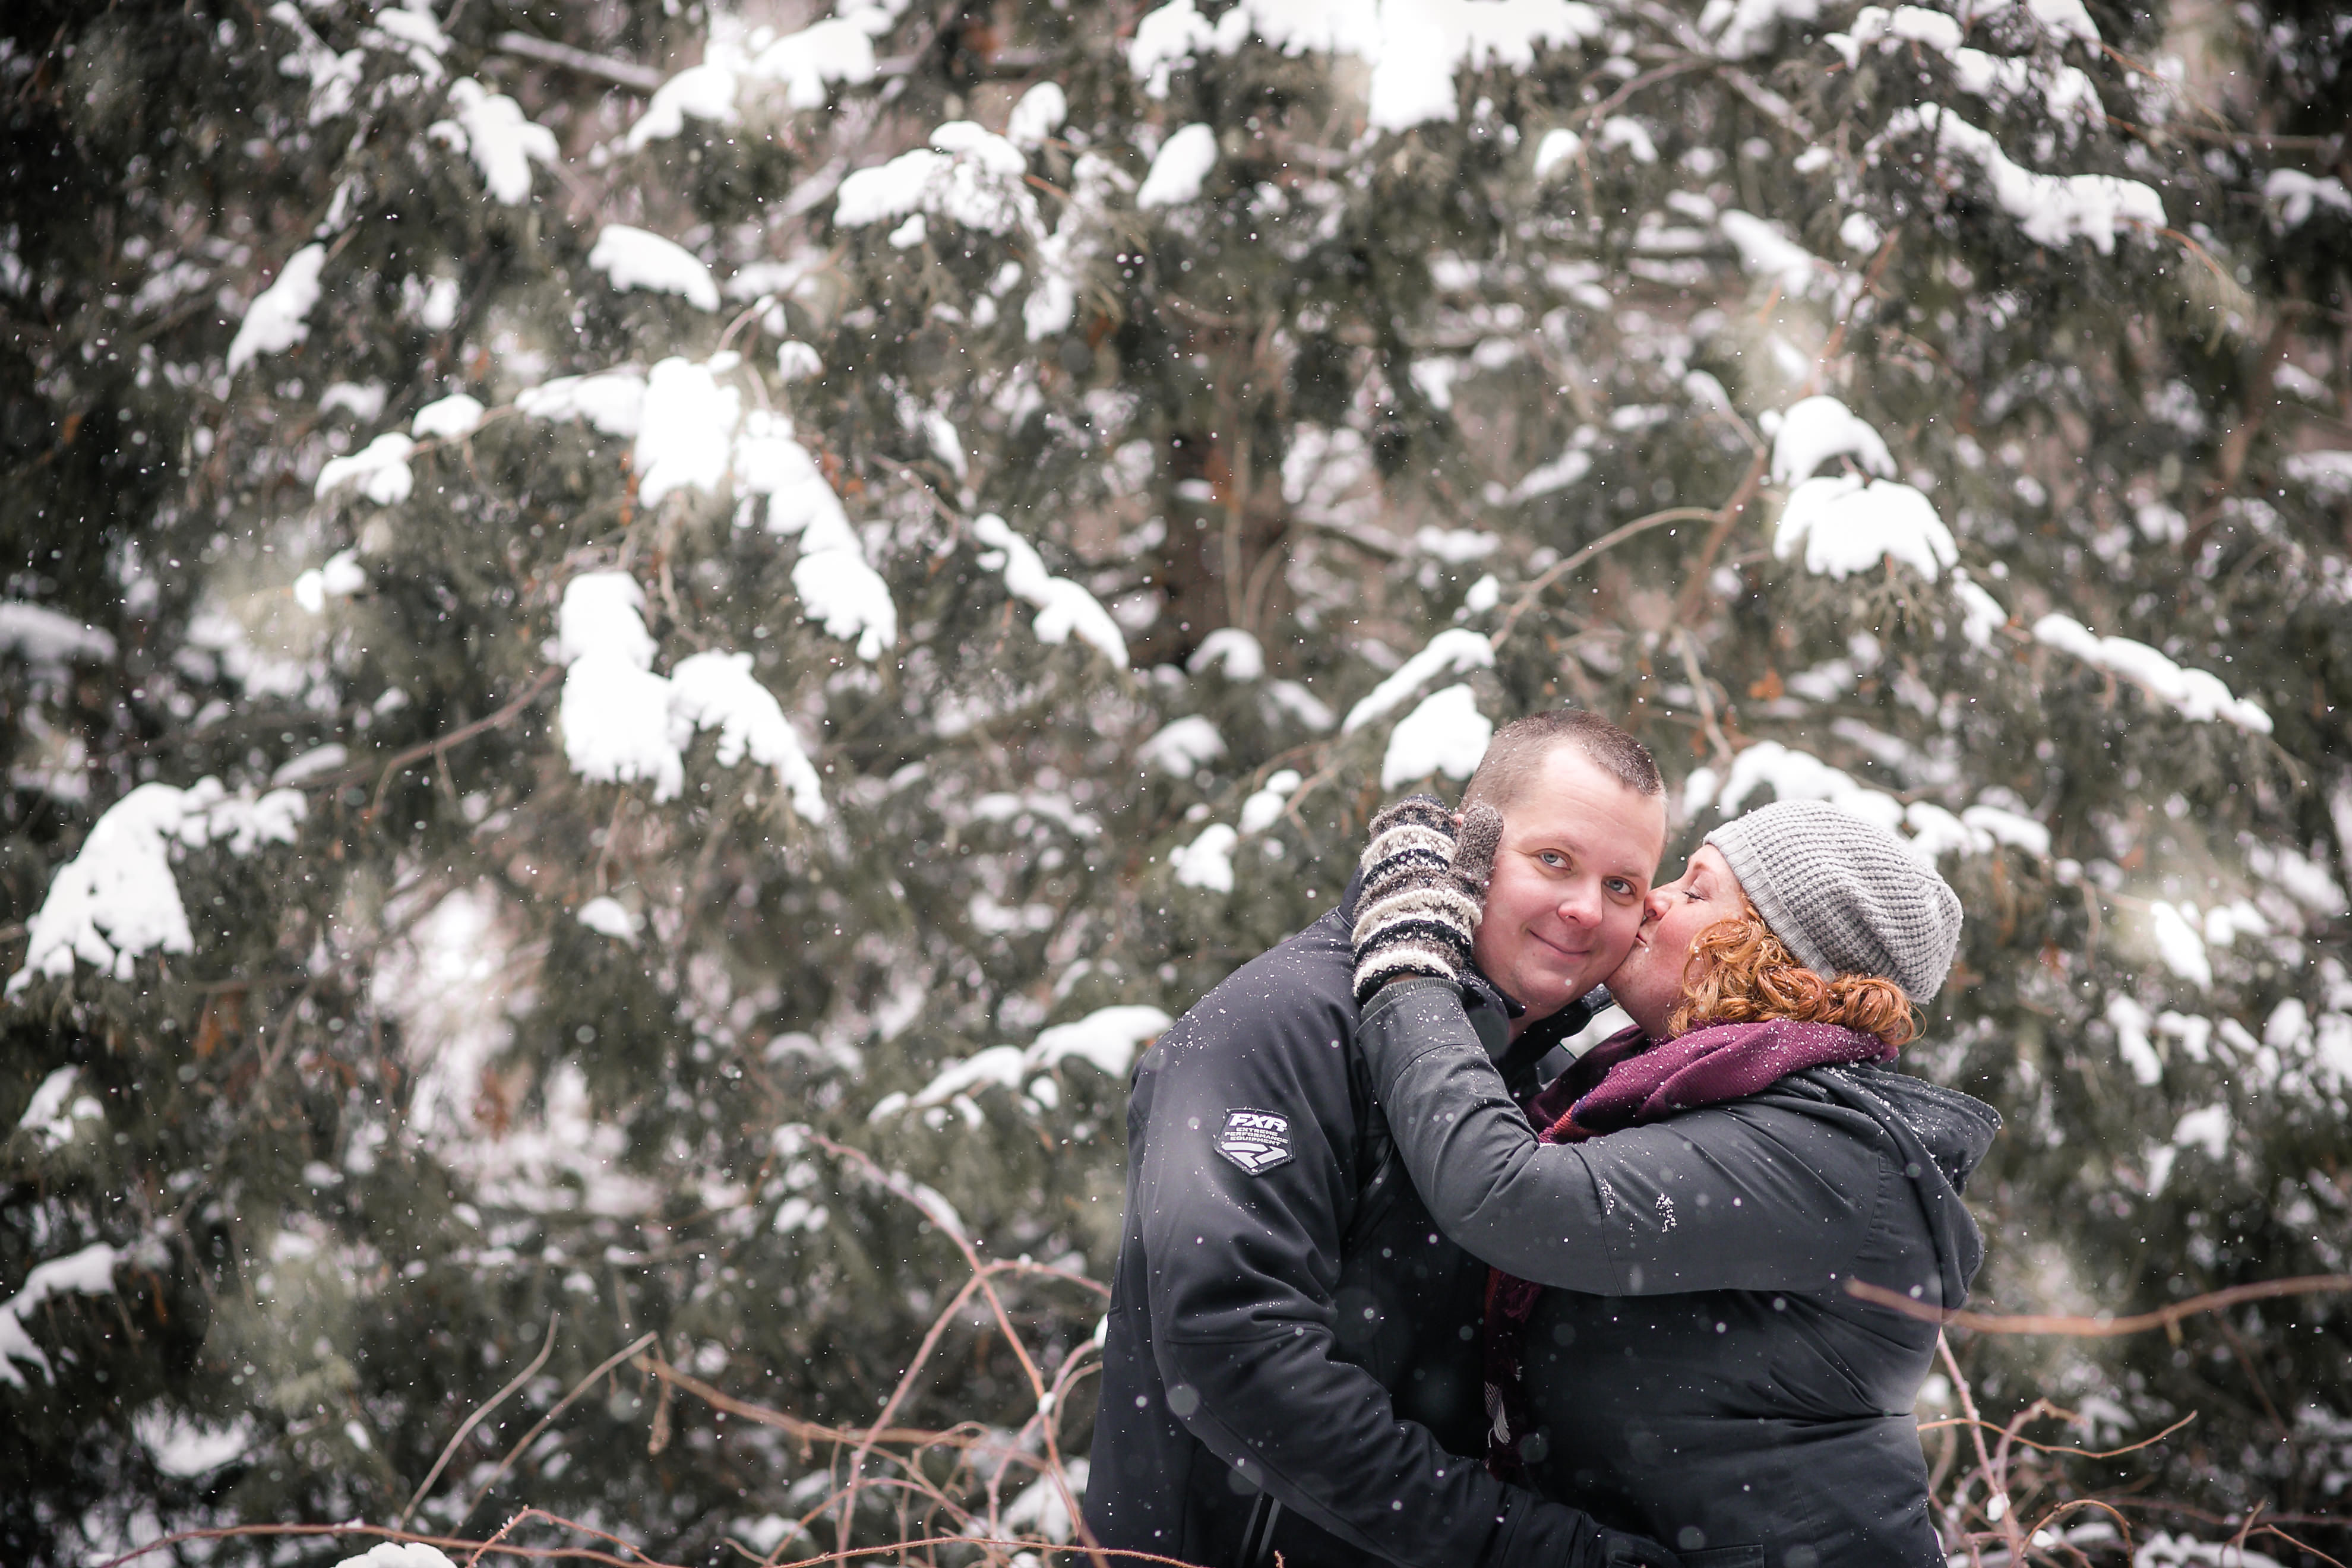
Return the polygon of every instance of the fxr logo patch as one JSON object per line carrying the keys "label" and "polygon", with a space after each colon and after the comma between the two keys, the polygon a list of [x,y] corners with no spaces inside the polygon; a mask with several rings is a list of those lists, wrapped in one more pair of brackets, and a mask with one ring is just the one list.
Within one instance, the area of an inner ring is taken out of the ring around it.
{"label": "fxr logo patch", "polygon": [[1214,1145],[1217,1152],[1250,1175],[1262,1174],[1292,1160],[1287,1118],[1274,1113],[1238,1109],[1229,1110]]}

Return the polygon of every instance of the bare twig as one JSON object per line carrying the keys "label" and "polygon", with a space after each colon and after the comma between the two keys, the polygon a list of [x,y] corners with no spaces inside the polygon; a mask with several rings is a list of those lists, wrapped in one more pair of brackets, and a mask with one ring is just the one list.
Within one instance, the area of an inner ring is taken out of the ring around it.
{"label": "bare twig", "polygon": [[544,1342],[536,1356],[490,1400],[474,1412],[448,1442],[423,1482],[399,1515],[396,1522],[404,1526],[428,1493],[463,1441],[478,1426],[527,1383],[551,1355],[560,1322],[560,1313],[551,1314]]}
{"label": "bare twig", "polygon": [[1719,515],[1717,510],[1688,506],[1665,509],[1620,526],[1583,547],[1545,571],[1519,593],[1490,641],[1496,649],[1507,639],[1520,617],[1549,586],[1601,553],[1638,534],[1670,522],[1716,520]]}
{"label": "bare twig", "polygon": [[507,31],[492,40],[496,50],[600,79],[643,96],[649,96],[662,85],[666,74],[656,68],[599,56],[573,47],[516,31]]}
{"label": "bare twig", "polygon": [[2192,1298],[2154,1311],[2115,1318],[2032,1314],[2001,1315],[1930,1307],[1894,1289],[1850,1279],[1846,1288],[1850,1295],[1921,1321],[1964,1328],[1981,1333],[2116,1337],[2172,1326],[2189,1318],[2252,1301],[2301,1295],[2322,1295],[2352,1292],[2352,1274],[2295,1277],[2234,1287]]}
{"label": "bare twig", "polygon": [[656,1336],[648,1331],[594,1368],[534,1424],[500,1460],[490,1476],[478,1489],[457,1522],[462,1525],[490,1490],[548,1426],[608,1372],[654,1342]]}

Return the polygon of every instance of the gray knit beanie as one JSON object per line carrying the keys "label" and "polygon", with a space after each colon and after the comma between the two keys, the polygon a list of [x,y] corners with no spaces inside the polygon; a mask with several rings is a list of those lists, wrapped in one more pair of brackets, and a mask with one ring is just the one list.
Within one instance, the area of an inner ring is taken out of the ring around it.
{"label": "gray knit beanie", "polygon": [[1923,1006],[1937,994],[1955,957],[1963,917],[1960,900],[1932,867],[1925,865],[1889,830],[1817,801],[1783,801],[1762,806],[1715,829],[1705,840],[1720,851],[1769,928],[1808,968],[1827,976],[1863,974],[1889,978]]}

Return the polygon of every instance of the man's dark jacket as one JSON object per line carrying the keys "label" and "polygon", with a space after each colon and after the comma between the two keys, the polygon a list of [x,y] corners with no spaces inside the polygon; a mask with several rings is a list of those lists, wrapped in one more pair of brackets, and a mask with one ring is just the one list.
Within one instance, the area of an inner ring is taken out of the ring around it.
{"label": "man's dark jacket", "polygon": [[[1085,1514],[1100,1543],[1204,1564],[1325,1568],[1387,1561],[1409,1568],[1558,1567],[1583,1521],[1579,1514],[1498,1483],[1485,1471],[1480,1335],[1485,1268],[1443,1237],[1396,1163],[1353,1044],[1351,889],[1340,908],[1234,973],[1167,1031],[1139,1062],[1131,1090],[1126,1223],[1113,1289]],[[1505,1073],[1525,1084],[1543,1053],[1590,1016],[1582,1004],[1529,1028],[1510,1047],[1502,996],[1472,985],[1472,1016]]]}
{"label": "man's dark jacket", "polygon": [[1570,1144],[1539,1145],[1447,984],[1413,980],[1386,988],[1364,1011],[1360,1045],[1401,1158],[1443,1229],[1487,1263],[1548,1287],[1528,1327],[1523,1366],[1536,1431],[1523,1450],[1538,1489],[1588,1510],[1605,1526],[1652,1536],[1707,1568],[1942,1568],[1913,1407],[1936,1345],[1936,1326],[1853,1298],[1844,1287],[1857,1278],[1933,1307],[1960,1307],[1983,1250],[1959,1190],[2000,1124],[1991,1109],[1968,1096],[1877,1067],[1806,1069],[1751,1096]]}

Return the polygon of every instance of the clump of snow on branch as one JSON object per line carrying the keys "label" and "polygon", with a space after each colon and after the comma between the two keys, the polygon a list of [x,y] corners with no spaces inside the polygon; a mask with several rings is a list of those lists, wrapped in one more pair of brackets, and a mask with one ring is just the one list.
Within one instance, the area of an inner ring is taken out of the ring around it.
{"label": "clump of snow on branch", "polygon": [[362,1553],[344,1559],[336,1568],[455,1568],[449,1558],[436,1548],[422,1542],[383,1542]]}
{"label": "clump of snow on branch", "polygon": [[504,205],[516,205],[530,200],[531,189],[530,162],[555,165],[561,153],[552,132],[529,119],[513,98],[488,90],[480,82],[468,79],[453,83],[447,94],[455,117],[428,126],[427,134],[470,156],[482,175],[488,194]]}
{"label": "clump of snow on branch", "polygon": [[1030,88],[1015,104],[1007,120],[1004,136],[1012,144],[1028,151],[1040,146],[1067,121],[1067,95],[1058,83],[1045,80]]}
{"label": "clump of snow on branch", "polygon": [[1891,477],[1896,469],[1884,439],[1874,428],[1856,416],[1834,396],[1821,395],[1804,398],[1784,411],[1772,449],[1771,476],[1775,483],[1805,479],[1816,473],[1821,464],[1835,457],[1851,456],[1859,466],[1874,474]]}
{"label": "clump of snow on branch", "polygon": [[772,769],[803,819],[822,822],[827,813],[815,770],[773,696],[751,675],[751,655],[713,651],[690,656],[666,679],[651,671],[656,645],[642,621],[643,590],[625,572],[585,573],[568,584],[559,614],[558,657],[569,665],[559,708],[566,754],[574,772],[590,780],[619,784],[650,782],[656,802],[674,798],[683,790],[683,749],[698,729],[719,731],[718,763],[732,767],[748,758]]}
{"label": "clump of snow on branch", "polygon": [[650,507],[675,491],[690,487],[710,493],[722,485],[730,469],[731,439],[740,416],[741,394],[732,385],[721,385],[715,372],[732,368],[732,355],[701,364],[673,355],[656,363],[648,374],[643,414],[634,452],[640,501]]}
{"label": "clump of snow on branch", "polygon": [[75,662],[108,662],[115,657],[118,647],[112,636],[51,609],[20,601],[0,600],[0,654],[14,655],[37,668],[57,669]]}
{"label": "clump of snow on branch", "polygon": [[249,855],[265,843],[293,843],[307,805],[299,792],[278,788],[257,797],[228,795],[217,779],[207,777],[184,789],[157,783],[140,785],[110,808],[92,826],[76,857],[58,870],[28,928],[25,963],[6,984],[13,995],[38,976],[63,977],[71,974],[77,960],[122,981],[132,977],[134,960],[149,952],[193,953],[194,944],[172,866],[173,849],[220,844],[238,858]]}
{"label": "clump of snow on branch", "polygon": [[1381,768],[1381,788],[1386,791],[1441,773],[1453,779],[1466,780],[1475,770],[1493,736],[1494,723],[1478,710],[1473,690],[1466,683],[1457,683],[1433,693],[1395,726],[1391,735]]}
{"label": "clump of snow on branch", "polygon": [[1717,218],[1718,226],[1738,253],[1743,269],[1758,279],[1773,283],[1791,298],[1827,295],[1835,290],[1843,275],[1841,269],[1796,244],[1777,223],[1735,209],[1726,209]]}
{"label": "clump of snow on branch", "polygon": [[1441,675],[1494,667],[1493,645],[1485,635],[1459,627],[1440,632],[1429,644],[1386,678],[1351,709],[1341,725],[1342,734],[1351,733],[1393,710],[1418,691],[1426,682]]}
{"label": "clump of snow on branch", "polygon": [[528,417],[551,421],[583,418],[604,435],[633,438],[641,427],[646,386],[645,377],[632,371],[617,370],[595,374],[556,378],[517,394],[515,409]]}
{"label": "clump of snow on branch", "polygon": [[771,533],[799,536],[801,555],[793,572],[793,584],[807,616],[821,623],[830,636],[856,639],[858,657],[872,662],[898,641],[898,615],[886,583],[868,563],[838,498],[808,451],[793,437],[790,421],[762,409],[748,416],[735,448],[736,482],[748,495],[767,497],[766,528]]}
{"label": "clump of snow on branch", "polygon": [[705,265],[690,252],[664,237],[627,225],[611,224],[603,227],[587,258],[589,267],[604,273],[615,289],[639,289],[677,295],[701,310],[717,310],[720,295]]}
{"label": "clump of snow on branch", "polygon": [[1914,45],[1932,50],[1952,62],[1956,82],[1964,89],[2003,108],[2038,85],[2049,120],[2063,124],[2093,128],[2104,122],[2105,110],[2095,83],[2081,69],[2059,62],[2026,58],[2001,58],[1963,46],[1964,27],[1960,20],[1940,12],[1909,5],[1887,9],[1871,5],[1859,10],[1847,32],[1827,34],[1822,40],[1843,55],[1851,69],[1868,47],[1888,54]]}
{"label": "clump of snow on branch", "polygon": [[995,1084],[1017,1091],[1033,1074],[1047,1071],[1072,1058],[1086,1061],[1111,1079],[1123,1080],[1139,1049],[1171,1026],[1171,1017],[1159,1007],[1142,1005],[1119,1005],[1098,1009],[1078,1020],[1042,1030],[1028,1047],[998,1046],[945,1066],[918,1094],[892,1093],[876,1105],[870,1118],[878,1121],[908,1108],[919,1109],[942,1104],[978,1087]]}
{"label": "clump of snow on branch", "polygon": [[639,918],[611,896],[600,896],[585,902],[576,913],[577,921],[588,929],[632,946],[635,945],[641,924]]}
{"label": "clump of snow on branch", "polygon": [[701,64],[675,74],[656,89],[622,142],[626,152],[638,152],[654,141],[680,135],[687,116],[722,125],[737,124],[747,101],[756,103],[763,90],[776,90],[789,110],[822,108],[836,85],[860,85],[874,79],[877,65],[869,31],[860,19],[835,16],[780,36],[765,26],[747,30],[740,19],[722,10],[713,15]]}
{"label": "clump of snow on branch", "polygon": [[1539,47],[1567,48],[1598,37],[1605,27],[1601,11],[1578,0],[1390,0],[1377,6],[1352,0],[1241,0],[1212,24],[1191,0],[1174,0],[1140,18],[1128,49],[1129,67],[1152,98],[1167,97],[1172,72],[1187,68],[1203,52],[1230,56],[1254,38],[1292,56],[1311,51],[1356,56],[1370,67],[1366,118],[1374,130],[1401,132],[1432,121],[1454,121],[1459,113],[1454,79],[1458,68],[1496,66],[1523,71],[1533,65]]}
{"label": "clump of snow on branch", "polygon": [[413,489],[413,476],[406,463],[415,448],[413,438],[397,431],[381,434],[358,453],[330,459],[320,468],[314,488],[319,500],[347,485],[354,486],[372,501],[385,507],[406,500]]}
{"label": "clump of snow on branch", "polygon": [[269,287],[257,295],[249,306],[227,353],[226,370],[232,375],[259,355],[283,352],[308,338],[307,317],[320,297],[320,277],[326,258],[325,247],[314,244],[299,249],[291,256]]}
{"label": "clump of snow on branch", "polygon": [[2294,170],[2274,169],[2265,176],[2263,193],[2265,202],[2277,206],[2279,226],[2284,228],[2297,228],[2316,212],[2326,211],[2352,219],[2352,193],[2338,178],[2309,175]]}
{"label": "clump of snow on branch", "polygon": [[2252,700],[2236,697],[2223,681],[2208,671],[2180,666],[2156,648],[2129,638],[2097,636],[2071,617],[2054,613],[2038,619],[2032,630],[2036,640],[2074,656],[2098,669],[2130,681],[2175,708],[2185,717],[2197,721],[2226,721],[2253,733],[2269,734],[2273,727],[2268,712]]}
{"label": "clump of snow on branch", "polygon": [[734,766],[745,758],[772,769],[791,795],[795,811],[809,822],[822,822],[827,815],[819,775],[774,696],[751,675],[752,655],[713,651],[694,655],[680,662],[672,672],[673,707],[680,720],[697,728],[719,731],[716,760],[721,766]]}
{"label": "clump of snow on branch", "polygon": [[1179,129],[1161,144],[1135,198],[1138,208],[1145,209],[1185,204],[1199,198],[1205,179],[1215,166],[1219,152],[1214,132],[1209,125],[1195,122]]}
{"label": "clump of snow on branch", "polygon": [[995,513],[977,517],[972,525],[975,539],[989,549],[979,558],[982,566],[1002,571],[1008,593],[1038,607],[1033,626],[1039,640],[1052,645],[1066,642],[1073,634],[1100,650],[1118,669],[1127,668],[1128,651],[1122,634],[1106,608],[1080,584],[1049,574],[1036,550]]}
{"label": "clump of snow on branch", "polygon": [[1556,128],[1546,132],[1538,145],[1534,164],[1534,176],[1540,182],[1570,164],[1581,153],[1584,145],[1582,138],[1574,132],[1562,128]]}
{"label": "clump of snow on branch", "polygon": [[1235,881],[1231,858],[1240,837],[1234,826],[1213,822],[1190,844],[1173,854],[1171,860],[1178,884],[1224,893],[1232,892]]}
{"label": "clump of snow on branch", "polygon": [[1775,556],[1786,560],[1802,549],[1806,570],[1839,579],[1876,565],[1884,557],[1902,561],[1931,582],[1958,560],[1953,537],[1925,495],[1907,484],[1886,479],[1866,481],[1853,475],[1810,479],[1791,491],[1782,511],[1774,542]]}
{"label": "clump of snow on branch", "polygon": [[486,410],[478,400],[463,392],[447,395],[425,405],[414,416],[411,425],[412,433],[420,439],[455,440],[468,436],[481,425]]}
{"label": "clump of snow on branch", "polygon": [[1211,721],[1200,715],[1190,715],[1174,720],[1142,743],[1136,752],[1138,761],[1181,776],[1188,776],[1226,753],[1225,742]]}
{"label": "clump of snow on branch", "polygon": [[161,1248],[149,1246],[121,1251],[106,1243],[93,1243],[73,1253],[34,1266],[15,1295],[0,1304],[0,1382],[19,1389],[26,1384],[16,1363],[20,1363],[38,1368],[46,1377],[51,1373],[47,1358],[25,1330],[23,1321],[34,1310],[49,1298],[70,1294],[102,1295],[113,1293],[113,1271],[121,1262],[142,1262],[152,1268],[162,1262]]}
{"label": "clump of snow on branch", "polygon": [[1254,681],[1265,675],[1265,662],[1263,646],[1255,635],[1242,628],[1227,626],[1215,629],[1203,638],[1187,661],[1187,671],[1197,675],[1212,668],[1219,668],[1225,679],[1235,681]]}
{"label": "clump of snow on branch", "polygon": [[102,1103],[89,1094],[75,1094],[82,1068],[70,1065],[55,1069],[46,1076],[17,1121],[17,1131],[31,1133],[45,1152],[59,1149],[75,1138],[78,1123],[84,1121],[103,1121]]}
{"label": "clump of snow on branch", "polygon": [[970,121],[950,121],[935,128],[928,147],[911,150],[881,165],[857,171],[843,180],[836,197],[835,222],[845,227],[859,227],[923,214],[993,235],[1003,235],[1018,226],[1036,226],[1035,202],[1024,183],[1028,167],[1025,154],[1009,141]]}
{"label": "clump of snow on branch", "polygon": [[1717,34],[1716,47],[1727,58],[1740,58],[1761,52],[1771,41],[1781,21],[1811,22],[1819,16],[1819,0],[1709,0],[1697,21],[1702,34]]}
{"label": "clump of snow on branch", "polygon": [[2026,237],[2054,248],[2084,237],[2102,254],[2111,253],[2117,235],[2132,229],[2148,233],[2163,228],[2168,222],[2158,192],[2143,183],[2104,174],[2051,175],[2028,170],[2010,161],[1994,137],[1937,104],[1899,110],[1872,146],[1875,157],[1882,143],[1918,133],[1931,140],[1941,161],[1965,157],[1979,165],[1996,204],[2015,219]]}

